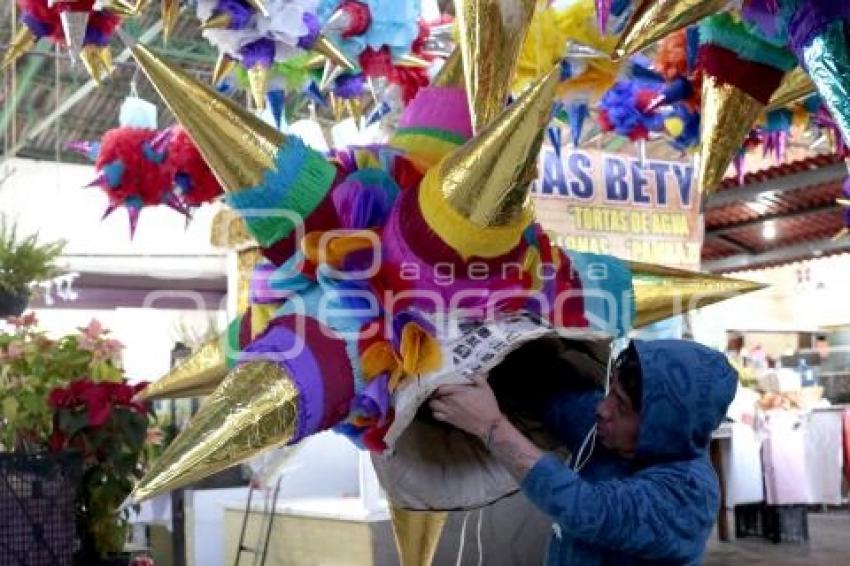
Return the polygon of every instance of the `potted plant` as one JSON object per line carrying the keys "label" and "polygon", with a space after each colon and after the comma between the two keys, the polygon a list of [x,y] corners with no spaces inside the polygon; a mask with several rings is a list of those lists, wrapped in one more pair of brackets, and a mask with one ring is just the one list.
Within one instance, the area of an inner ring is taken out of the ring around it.
{"label": "potted plant", "polygon": [[[74,563],[89,565],[110,563],[104,557],[122,550],[127,530],[127,511],[119,512],[119,507],[131,489],[133,479],[141,475],[151,449],[151,414],[147,406],[136,402],[134,398],[141,387],[128,384],[119,363],[121,343],[109,337],[109,333],[95,320],[77,332],[54,339],[38,329],[35,315],[8,318],[12,330],[0,333],[0,457],[12,458],[32,456],[79,462],[73,489],[77,493],[67,515],[76,528],[81,543]],[[2,547],[0,543],[0,562],[3,563]],[[1,543],[5,533],[0,532]]]}
{"label": "potted plant", "polygon": [[19,239],[16,223],[8,223],[5,216],[0,216],[0,316],[19,316],[25,309],[30,297],[30,288],[32,283],[49,279],[60,274],[55,262],[62,253],[66,244],[65,240],[45,243],[40,242],[36,233]]}
{"label": "potted plant", "polygon": [[78,531],[81,538],[81,547],[76,556],[77,564],[127,564],[128,560],[122,553],[129,529],[129,510],[118,510],[132,489],[133,481],[143,474],[143,457],[151,413],[147,405],[135,402],[134,398],[144,385],[131,386],[123,380],[118,382],[108,381],[95,382],[90,379],[79,379],[64,387],[53,388],[48,400],[55,413],[55,425],[49,441],[51,450],[55,452],[76,452],[82,456],[82,478],[78,487],[77,508]]}

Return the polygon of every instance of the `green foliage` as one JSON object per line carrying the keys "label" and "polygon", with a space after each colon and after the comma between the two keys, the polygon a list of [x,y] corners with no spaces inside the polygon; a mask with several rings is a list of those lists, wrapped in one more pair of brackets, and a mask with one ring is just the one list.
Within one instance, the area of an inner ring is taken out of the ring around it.
{"label": "green foliage", "polygon": [[27,293],[31,282],[46,280],[56,276],[60,273],[55,263],[64,250],[66,242],[62,241],[43,243],[39,242],[38,234],[33,234],[19,239],[17,232],[17,226],[13,223],[9,224],[4,216],[0,215],[0,291],[18,295]]}
{"label": "green foliage", "polygon": [[124,375],[116,362],[121,344],[109,338],[96,322],[77,334],[64,336],[55,340],[49,338],[35,327],[36,322],[33,314],[12,320],[14,326],[13,332],[0,332],[0,437],[0,450],[34,453],[46,450],[53,425],[53,411],[48,403],[48,395],[53,388],[63,386],[83,377],[90,377],[98,381],[120,381]]}

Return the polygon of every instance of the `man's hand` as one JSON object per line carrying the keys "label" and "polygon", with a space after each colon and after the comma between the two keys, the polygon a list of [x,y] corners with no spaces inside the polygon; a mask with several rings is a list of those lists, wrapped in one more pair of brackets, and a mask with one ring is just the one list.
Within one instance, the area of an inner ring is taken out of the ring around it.
{"label": "man's hand", "polygon": [[509,422],[501,412],[493,392],[487,383],[485,375],[466,385],[448,385],[438,388],[431,400],[430,405],[434,417],[480,438],[491,452],[511,473],[519,483],[542,455],[541,451]]}
{"label": "man's hand", "polygon": [[438,388],[429,403],[434,417],[438,420],[448,423],[477,437],[486,442],[490,429],[503,418],[494,394],[486,380],[486,376],[480,376],[469,384],[457,385],[445,385]]}

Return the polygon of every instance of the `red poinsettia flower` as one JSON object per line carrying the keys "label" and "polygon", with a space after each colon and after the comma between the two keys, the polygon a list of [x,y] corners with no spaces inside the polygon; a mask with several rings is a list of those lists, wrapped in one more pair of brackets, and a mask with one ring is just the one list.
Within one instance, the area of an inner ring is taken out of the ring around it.
{"label": "red poinsettia flower", "polygon": [[67,437],[62,431],[58,430],[54,430],[48,440],[48,447],[51,452],[58,452],[64,449],[65,445],[67,441]]}
{"label": "red poinsettia flower", "polygon": [[48,398],[48,403],[51,408],[56,409],[73,407],[76,401],[76,400],[73,394],[69,389],[58,387],[50,391]]}

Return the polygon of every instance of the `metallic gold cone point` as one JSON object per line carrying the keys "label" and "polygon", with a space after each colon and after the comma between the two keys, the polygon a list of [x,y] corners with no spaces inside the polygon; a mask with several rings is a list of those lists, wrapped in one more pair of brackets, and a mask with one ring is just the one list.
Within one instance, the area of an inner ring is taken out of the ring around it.
{"label": "metallic gold cone point", "polygon": [[161,16],[163,23],[163,38],[166,43],[169,40],[176,26],[180,10],[180,5],[179,0],[162,0],[161,12]]}
{"label": "metallic gold cone point", "polygon": [[437,74],[432,80],[431,85],[435,87],[462,87],[464,84],[464,73],[461,53],[459,49],[455,49],[443,65]]}
{"label": "metallic gold cone point", "polygon": [[224,349],[222,338],[217,338],[206,343],[164,376],[142,391],[140,398],[146,401],[169,398],[180,398],[206,395],[212,393],[221,383],[228,373],[227,354]]}
{"label": "metallic gold cone point", "polygon": [[213,85],[217,85],[236,67],[237,62],[225,53],[221,52],[218,57],[215,66],[213,70],[211,82]]}
{"label": "metallic gold cone point", "polygon": [[268,83],[268,69],[260,65],[256,65],[248,70],[248,75],[249,83],[255,107],[260,110],[264,110],[266,106],[266,95]]}
{"label": "metallic gold cone point", "polygon": [[304,62],[304,68],[311,70],[323,68],[327,59],[323,54],[314,51],[310,51],[308,55]]}
{"label": "metallic gold cone point", "polygon": [[111,75],[114,70],[114,64],[111,49],[109,46],[105,46],[98,49],[98,54],[104,71],[106,76]]}
{"label": "metallic gold cone point", "polygon": [[79,54],[79,58],[90,77],[99,87],[102,80],[109,74],[104,66],[103,60],[101,56],[100,49],[94,45],[86,45]]}
{"label": "metallic gold cone point", "polygon": [[220,13],[214,16],[202,23],[199,27],[201,30],[220,29],[227,29],[231,24],[231,16],[227,13]]}
{"label": "metallic gold cone point", "polygon": [[393,60],[394,66],[413,68],[430,68],[431,62],[412,54],[407,54]]}
{"label": "metallic gold cone point", "polygon": [[525,210],[528,202],[528,166],[530,162],[536,162],[543,138],[544,129],[549,119],[553,99],[560,76],[560,66],[556,66],[509,107],[488,127],[465,145],[449,155],[428,174],[439,174],[442,197],[463,217],[482,227],[503,226],[513,223]]}
{"label": "metallic gold cone point", "polygon": [[146,46],[128,42],[133,56],[174,115],[189,134],[226,191],[233,192],[256,186],[262,183],[265,172],[275,167],[278,149],[287,140],[284,135],[231,100],[198,81],[156,54]]}
{"label": "metallic gold cone point", "polygon": [[355,121],[359,128],[363,115],[363,110],[361,101],[358,99],[346,99],[345,102],[346,109],[348,113]]}
{"label": "metallic gold cone point", "polygon": [[729,4],[729,0],[643,0],[636,10],[624,29],[612,55],[617,60],[640,51],[673,32],[688,26],[707,16],[722,10]]}
{"label": "metallic gold cone point", "polygon": [[336,64],[350,71],[356,71],[358,68],[358,64],[350,59],[342,50],[339,46],[335,45],[331,40],[321,34],[313,45],[311,49],[323,55],[329,60]]}
{"label": "metallic gold cone point", "polygon": [[336,64],[330,60],[326,60],[319,86],[320,90],[323,92],[330,90],[334,82],[344,71],[343,67]]}
{"label": "metallic gold cone point", "polygon": [[448,514],[444,511],[414,511],[403,509],[391,504],[390,508],[393,530],[401,566],[431,566],[435,555]]}
{"label": "metallic gold cone point", "polygon": [[705,75],[703,85],[702,106],[701,156],[700,161],[699,182],[703,198],[713,193],[723,180],[734,157],[764,108],[763,104],[735,86],[720,83],[715,77]]}
{"label": "metallic gold cone point", "polygon": [[244,0],[253,7],[264,16],[268,17],[269,15],[268,9],[266,5],[265,0]]}
{"label": "metallic gold cone point", "polygon": [[749,281],[637,262],[628,262],[631,269],[636,311],[634,327],[639,328],[694,309],[707,306],[730,298],[763,289],[766,285]]}
{"label": "metallic gold cone point", "polygon": [[37,43],[38,39],[34,33],[26,26],[21,26],[17,31],[11,40],[9,45],[3,55],[2,62],[0,62],[0,71],[4,70],[11,65],[30,50]]}
{"label": "metallic gold cone point", "polygon": [[479,132],[498,116],[504,107],[514,75],[520,52],[531,22],[537,0],[454,0],[460,38],[459,44],[462,55],[466,89],[469,100],[474,132]]}
{"label": "metallic gold cone point", "polygon": [[246,363],[234,369],[221,384],[207,399],[187,427],[172,443],[139,482],[130,497],[133,502],[137,503],[190,484],[290,441],[296,433],[299,392],[292,379],[274,362],[259,361]]}
{"label": "metallic gold cone point", "polygon": [[771,98],[770,102],[766,109],[769,111],[779,109],[808,96],[816,92],[816,87],[806,72],[801,67],[797,67],[785,76],[780,86]]}
{"label": "metallic gold cone point", "polygon": [[850,207],[850,199],[846,199],[841,198],[837,199],[836,198],[836,203],[843,207]]}

